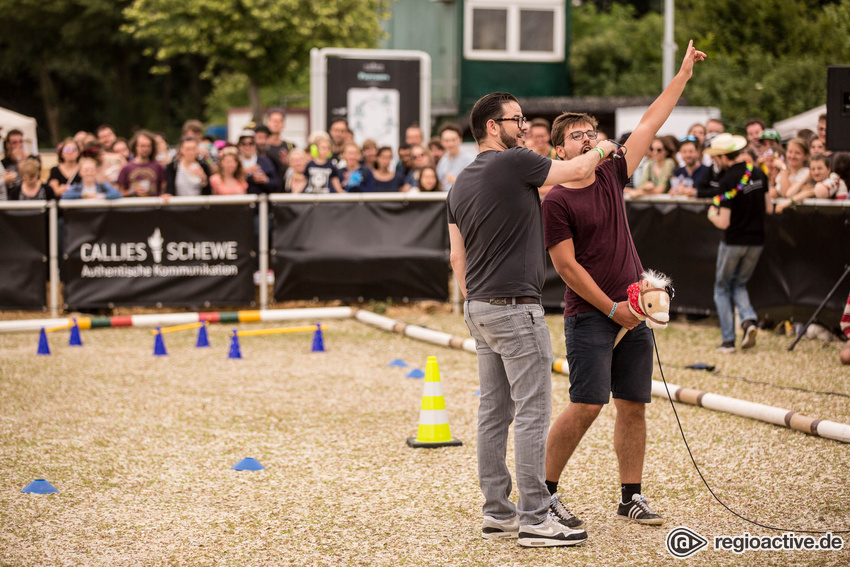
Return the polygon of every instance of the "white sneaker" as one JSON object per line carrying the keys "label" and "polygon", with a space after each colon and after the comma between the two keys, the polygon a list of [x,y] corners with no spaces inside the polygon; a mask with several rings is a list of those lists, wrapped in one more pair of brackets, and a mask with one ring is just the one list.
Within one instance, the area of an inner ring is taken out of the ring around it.
{"label": "white sneaker", "polygon": [[587,534],[585,530],[574,530],[569,528],[564,525],[549,511],[545,520],[539,524],[522,526],[519,528],[518,539],[519,546],[532,547],[567,546],[579,544],[587,540]]}
{"label": "white sneaker", "polygon": [[505,520],[499,520],[490,516],[484,516],[482,527],[482,537],[489,540],[504,539],[514,539],[518,537],[519,521],[518,516]]}

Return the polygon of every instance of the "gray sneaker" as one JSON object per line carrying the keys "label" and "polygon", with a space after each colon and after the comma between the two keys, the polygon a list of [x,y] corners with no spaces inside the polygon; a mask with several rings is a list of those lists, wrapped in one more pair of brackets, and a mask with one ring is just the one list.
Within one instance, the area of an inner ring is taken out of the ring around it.
{"label": "gray sneaker", "polygon": [[588,538],[585,530],[573,530],[563,525],[550,511],[544,521],[537,524],[520,526],[518,536],[518,545],[525,547],[569,546],[583,543]]}
{"label": "gray sneaker", "polygon": [[744,335],[741,342],[741,348],[744,349],[753,348],[756,344],[756,336],[758,331],[758,327],[755,321],[751,320],[745,320],[742,324]]}
{"label": "gray sneaker", "polygon": [[489,540],[518,538],[519,520],[518,516],[505,520],[499,520],[489,516],[484,516],[482,527],[482,537]]}
{"label": "gray sneaker", "polygon": [[549,508],[550,512],[563,524],[571,529],[576,530],[583,528],[586,523],[577,517],[562,503],[560,495],[554,494],[550,498]]}

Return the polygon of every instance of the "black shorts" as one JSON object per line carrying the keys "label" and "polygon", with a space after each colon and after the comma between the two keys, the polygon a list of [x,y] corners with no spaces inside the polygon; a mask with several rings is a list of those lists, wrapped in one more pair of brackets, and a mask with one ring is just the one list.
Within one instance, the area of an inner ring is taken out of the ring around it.
{"label": "black shorts", "polygon": [[650,403],[653,366],[653,343],[651,331],[643,322],[626,334],[615,349],[614,341],[621,327],[601,312],[592,311],[565,318],[565,337],[570,385],[570,400],[575,403],[596,404],[607,404],[611,397],[642,403]]}

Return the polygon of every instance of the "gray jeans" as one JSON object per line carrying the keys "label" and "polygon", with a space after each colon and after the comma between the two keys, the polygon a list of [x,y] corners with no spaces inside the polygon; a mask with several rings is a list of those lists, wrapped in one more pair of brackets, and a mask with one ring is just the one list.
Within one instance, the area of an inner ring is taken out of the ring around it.
{"label": "gray jeans", "polygon": [[[499,306],[477,301],[465,301],[465,321],[472,336],[476,340],[481,394],[478,421],[478,463],[480,487],[485,498],[483,514],[499,519],[507,519],[519,514],[521,525],[535,524],[545,520],[548,508],[549,494],[545,484],[545,451],[551,413],[551,376],[552,350],[549,329],[545,322],[543,308],[536,304],[505,305]],[[514,420],[516,479],[519,495],[517,506],[508,499],[512,490],[511,476],[506,463],[508,429]]]}

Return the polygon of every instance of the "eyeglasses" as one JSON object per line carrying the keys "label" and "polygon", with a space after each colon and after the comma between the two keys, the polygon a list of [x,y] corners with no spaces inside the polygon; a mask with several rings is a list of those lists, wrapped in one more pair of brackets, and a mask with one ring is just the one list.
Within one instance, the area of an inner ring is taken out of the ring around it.
{"label": "eyeglasses", "polygon": [[598,137],[598,132],[592,129],[587,131],[578,131],[570,132],[568,135],[572,140],[577,141],[581,141],[585,135],[586,135],[589,140],[594,140]]}
{"label": "eyeglasses", "polygon": [[663,152],[665,150],[662,148],[657,147],[653,147],[649,149],[651,153],[659,152]]}
{"label": "eyeglasses", "polygon": [[414,159],[422,158],[427,157],[427,154],[423,153],[414,153],[410,156]]}
{"label": "eyeglasses", "polygon": [[251,146],[255,145],[255,142],[253,141],[240,141],[239,144],[241,146]]}
{"label": "eyeglasses", "polygon": [[514,121],[520,130],[525,124],[528,119],[524,116],[516,116],[514,117],[502,118],[494,119],[494,121],[501,122],[510,121]]}

